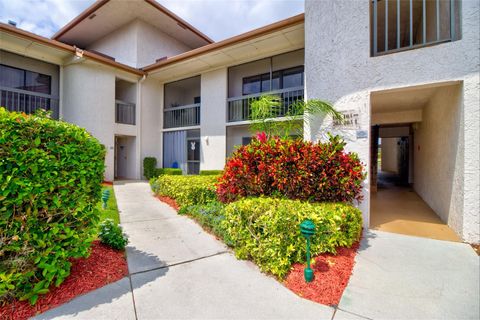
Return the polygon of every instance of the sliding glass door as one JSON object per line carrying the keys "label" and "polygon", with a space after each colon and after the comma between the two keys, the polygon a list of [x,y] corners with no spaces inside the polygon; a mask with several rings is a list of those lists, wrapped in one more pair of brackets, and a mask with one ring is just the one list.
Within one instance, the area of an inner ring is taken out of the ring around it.
{"label": "sliding glass door", "polygon": [[193,130],[184,130],[168,132],[165,132],[163,136],[163,168],[181,168],[184,174],[198,174],[200,169],[200,131],[198,128]]}

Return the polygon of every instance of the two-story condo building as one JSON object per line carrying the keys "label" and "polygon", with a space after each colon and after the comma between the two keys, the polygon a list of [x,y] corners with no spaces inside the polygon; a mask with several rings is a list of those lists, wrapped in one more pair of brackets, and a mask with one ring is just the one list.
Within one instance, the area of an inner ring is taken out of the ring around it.
{"label": "two-story condo building", "polygon": [[[107,147],[105,180],[142,178],[142,159],[153,155],[163,167],[179,166],[186,174],[197,174],[199,170],[222,169],[227,156],[238,146],[249,142],[249,102],[267,92],[281,96],[284,105],[278,115],[280,120],[290,103],[296,100],[317,98],[330,101],[348,120],[344,123],[334,123],[328,118],[305,115],[304,120],[304,139],[316,141],[323,138],[326,132],[341,134],[347,142],[348,150],[357,152],[366,166],[368,175],[364,185],[364,201],[359,204],[364,216],[365,227],[382,224],[382,208],[396,209],[395,199],[403,199],[401,185],[410,185],[421,204],[409,211],[431,210],[463,240],[479,243],[480,181],[479,2],[474,0],[393,0],[329,1],[306,0],[305,13],[216,43],[185,21],[153,0],[99,0],[48,39],[19,29],[12,25],[0,24],[0,104],[11,110],[31,112],[38,108],[51,109],[53,116],[83,126]],[[395,176],[395,186],[386,194],[388,176]]]}

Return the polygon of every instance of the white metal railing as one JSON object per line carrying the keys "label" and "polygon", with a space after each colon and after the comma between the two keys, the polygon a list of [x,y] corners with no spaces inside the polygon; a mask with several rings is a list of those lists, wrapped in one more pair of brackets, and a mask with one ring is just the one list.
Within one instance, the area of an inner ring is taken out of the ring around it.
{"label": "white metal railing", "polygon": [[122,101],[118,100],[115,100],[115,105],[116,123],[134,125],[136,124],[136,108],[135,104]]}
{"label": "white metal railing", "polygon": [[58,118],[59,100],[54,98],[50,95],[35,92],[12,88],[4,87],[0,87],[0,106],[5,107],[10,111],[23,112],[29,114],[34,113],[38,109],[43,109],[48,111],[52,111],[52,115],[54,118]]}
{"label": "white metal railing", "polygon": [[227,98],[228,110],[228,122],[245,121],[250,119],[250,105],[253,101],[258,100],[261,96],[266,94],[271,95],[275,95],[280,96],[281,100],[281,105],[278,112],[277,117],[281,117],[286,115],[288,111],[291,104],[299,100],[304,100],[304,90],[303,86],[299,87],[296,87],[255,94],[247,95],[237,97]]}
{"label": "white metal railing", "polygon": [[176,107],[164,109],[164,129],[171,128],[186,127],[191,126],[195,126],[200,124],[200,103],[194,104]]}
{"label": "white metal railing", "polygon": [[[372,26],[373,30],[371,44],[372,55],[375,56],[423,47],[446,42],[456,39],[455,28],[456,23],[455,4],[456,0],[435,0],[431,1],[423,0],[372,0]],[[421,18],[417,19],[414,15],[414,3],[421,5]],[[448,35],[442,34],[442,27],[443,21],[448,21]],[[428,31],[435,36],[427,37],[427,25],[430,29],[434,25],[434,31]],[[427,5],[434,5],[434,9],[427,15]],[[402,4],[407,6],[407,13],[402,13]],[[379,2],[382,1],[382,10],[379,9]],[[441,6],[449,9],[447,10],[440,10]],[[418,31],[418,37],[422,40],[417,40],[417,29]],[[381,29],[379,29],[379,21],[381,24]],[[393,39],[388,38],[393,35]]]}

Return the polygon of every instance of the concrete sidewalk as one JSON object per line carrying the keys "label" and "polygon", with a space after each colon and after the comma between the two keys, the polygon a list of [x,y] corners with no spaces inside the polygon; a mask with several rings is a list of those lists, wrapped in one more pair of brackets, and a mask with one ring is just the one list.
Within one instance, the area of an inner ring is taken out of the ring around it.
{"label": "concrete sidewalk", "polygon": [[334,313],[334,308],[318,304],[298,297],[275,280],[261,273],[252,262],[237,260],[224,244],[217,240],[188,218],[178,215],[175,211],[152,196],[148,183],[144,182],[118,182],[114,187],[122,225],[130,240],[127,253],[130,276],[120,281],[75,299],[69,303],[38,316],[37,319],[181,319],[331,319]]}
{"label": "concrete sidewalk", "polygon": [[362,316],[357,319],[480,319],[480,276],[479,257],[468,244],[430,239],[384,232],[369,230],[365,234],[356,257],[356,264],[348,285],[342,296],[335,318],[338,319],[339,310]]}
{"label": "concrete sidewalk", "polygon": [[114,186],[122,224],[130,239],[127,254],[130,275],[126,278],[73,300],[69,303],[40,315],[37,319],[285,319],[479,319],[479,258],[468,245],[392,234],[378,231],[368,231],[363,239],[352,277],[338,308],[321,305],[298,297],[275,280],[261,273],[253,263],[236,259],[226,247],[188,218],[179,215],[167,205],[153,198],[147,182],[118,182]]}

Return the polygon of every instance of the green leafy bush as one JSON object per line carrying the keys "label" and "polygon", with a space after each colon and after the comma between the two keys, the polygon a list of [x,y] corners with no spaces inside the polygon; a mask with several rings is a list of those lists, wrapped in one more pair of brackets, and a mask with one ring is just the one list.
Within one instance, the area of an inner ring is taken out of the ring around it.
{"label": "green leafy bush", "polygon": [[143,175],[144,175],[146,179],[150,179],[154,177],[155,175],[157,160],[155,157],[145,157],[143,161],[143,166],[144,170]]}
{"label": "green leafy bush", "polygon": [[105,219],[100,225],[99,237],[102,243],[107,245],[114,249],[119,250],[123,250],[128,243],[128,238],[123,232],[122,227],[116,223],[115,223],[113,219]]}
{"label": "green leafy bush", "polygon": [[199,175],[217,175],[217,176],[222,174],[223,172],[223,170],[201,170],[199,173]]}
{"label": "green leafy bush", "polygon": [[31,303],[35,303],[39,295],[47,292],[51,284],[60,285],[69,274],[71,265],[70,259],[88,256],[91,243],[96,235],[98,220],[97,204],[100,200],[104,168],[105,149],[100,143],[83,129],[65,122],[52,120],[42,114],[31,116],[10,112],[0,107],[0,283],[0,303],[12,298],[29,299]]}
{"label": "green leafy bush", "polygon": [[150,181],[153,192],[158,195],[165,196],[175,199],[177,203],[180,207],[198,204],[204,204],[216,200],[215,183],[217,182],[218,176],[182,176],[162,175],[157,178]]}
{"label": "green leafy bush", "polygon": [[155,171],[155,177],[157,177],[163,175],[181,175],[183,174],[181,169],[179,168],[156,168]]}
{"label": "green leafy bush", "polygon": [[295,200],[260,197],[262,198],[247,198],[228,204],[224,210],[224,218],[222,225],[233,245],[237,257],[243,259],[251,259],[259,266],[261,270],[282,278],[287,274],[294,262],[305,262],[305,240],[300,234],[299,225],[304,219],[311,219],[316,225],[316,234],[312,239],[311,249],[314,256],[324,252],[335,253],[336,246],[350,246],[359,239],[361,233],[362,221],[360,210],[348,204],[338,203],[311,203]]}
{"label": "green leafy bush", "polygon": [[224,211],[225,205],[222,203],[217,201],[213,201],[205,204],[193,205],[183,207],[179,210],[179,214],[184,214],[188,215],[192,217],[199,223],[208,230],[212,232],[217,236],[223,240],[226,244],[231,246],[233,244],[222,221],[224,220]]}

